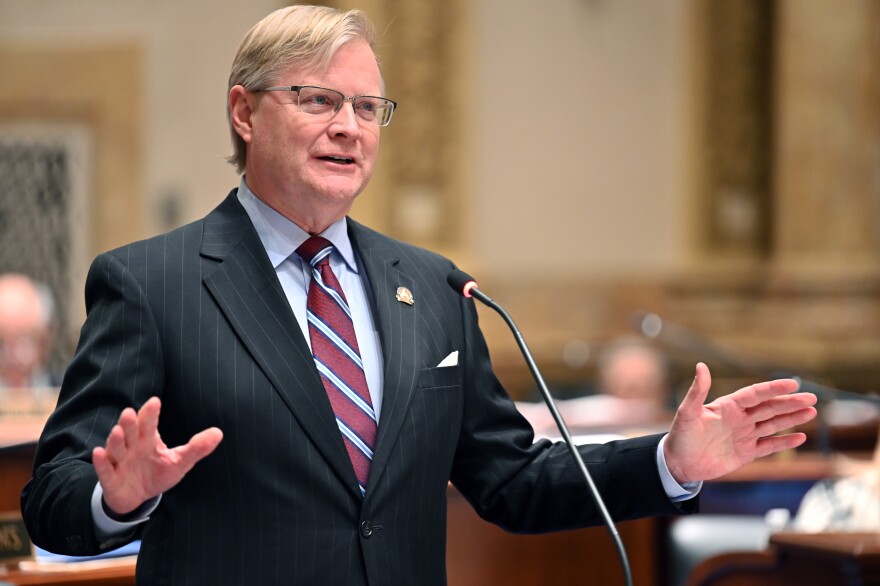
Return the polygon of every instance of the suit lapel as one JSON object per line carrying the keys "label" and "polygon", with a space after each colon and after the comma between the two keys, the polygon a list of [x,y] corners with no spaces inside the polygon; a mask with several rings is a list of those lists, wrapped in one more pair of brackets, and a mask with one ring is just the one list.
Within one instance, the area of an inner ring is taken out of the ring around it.
{"label": "suit lapel", "polygon": [[[401,270],[399,250],[391,240],[364,227],[349,218],[349,234],[366,272],[369,281],[375,318],[383,354],[384,382],[381,416],[367,490],[367,499],[370,495],[370,487],[375,486],[385,468],[402,424],[417,382],[418,369],[416,365],[417,353],[416,326],[419,307],[419,294],[416,283]],[[412,306],[395,299],[399,286],[408,288],[416,301]]]}
{"label": "suit lapel", "polygon": [[204,283],[244,345],[277,390],[293,414],[338,475],[360,497],[360,491],[330,404],[319,377],[312,356],[261,242],[246,213],[239,203],[233,191],[222,204],[206,217],[201,256],[219,261],[217,268],[204,276]]}

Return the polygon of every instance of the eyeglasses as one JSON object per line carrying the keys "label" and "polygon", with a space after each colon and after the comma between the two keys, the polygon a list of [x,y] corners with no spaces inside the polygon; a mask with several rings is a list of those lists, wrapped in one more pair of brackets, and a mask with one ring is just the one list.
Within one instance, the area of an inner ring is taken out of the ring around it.
{"label": "eyeglasses", "polygon": [[252,91],[258,92],[279,91],[296,93],[296,104],[303,112],[313,115],[325,117],[329,120],[341,109],[345,102],[351,102],[355,113],[362,120],[368,122],[376,122],[380,126],[387,126],[397,105],[395,101],[380,97],[363,95],[348,97],[338,91],[317,86],[276,86]]}

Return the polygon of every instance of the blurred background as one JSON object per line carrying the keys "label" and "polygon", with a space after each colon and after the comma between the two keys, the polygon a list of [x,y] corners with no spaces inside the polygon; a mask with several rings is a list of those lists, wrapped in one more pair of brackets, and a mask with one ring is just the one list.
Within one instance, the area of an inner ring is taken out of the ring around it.
{"label": "blurred background", "polygon": [[[328,5],[366,10],[380,31],[379,53],[389,96],[400,104],[383,142],[375,178],[356,204],[353,217],[383,232],[443,253],[480,280],[481,287],[515,316],[555,396],[567,399],[566,414],[590,432],[636,425],[661,430],[692,378],[695,361],[704,360],[713,372],[715,396],[768,377],[793,374],[866,397],[880,389],[880,0],[331,0]],[[46,380],[56,382],[73,351],[84,316],[83,285],[90,260],[103,251],[201,218],[240,181],[225,159],[231,152],[225,109],[228,70],[239,41],[254,22],[287,3],[276,0],[0,0],[0,273],[25,273],[54,297],[50,335],[0,331],[0,362],[51,339]],[[880,408],[861,401],[824,402],[804,453],[781,455],[703,487],[700,515],[678,522],[647,520],[623,524],[639,584],[681,584],[698,561],[726,549],[763,549],[770,531],[784,527],[808,490],[850,472],[837,461],[843,452],[865,465],[877,441]],[[589,550],[617,584],[619,573],[604,533],[572,532],[526,542],[478,522],[467,504],[450,493],[450,583],[504,583],[498,572],[509,569],[509,583],[545,583]],[[535,386],[502,320],[480,309],[496,370],[516,400],[536,400]],[[544,406],[521,403],[536,429],[549,424]],[[555,583],[581,583],[582,568],[573,568],[568,582],[556,575]],[[519,560],[537,560],[532,578]],[[492,557],[524,547],[526,556]],[[0,392],[0,415],[13,409]],[[784,513],[781,523],[764,519],[772,511]],[[859,504],[852,518],[866,516]]]}
{"label": "blurred background", "polygon": [[[352,215],[379,230],[448,254],[516,317],[551,385],[564,396],[592,383],[601,347],[622,336],[645,336],[668,353],[677,391],[693,376],[693,362],[705,359],[716,376],[716,393],[776,372],[793,372],[860,393],[877,390],[880,379],[880,2],[819,0],[622,0],[443,0],[333,0],[338,8],[362,7],[376,23],[388,95],[401,103],[392,125],[385,129],[377,174]],[[225,160],[230,151],[225,109],[226,77],[237,43],[252,24],[284,1],[0,0],[0,272],[20,271],[53,288],[60,325],[52,360],[59,370],[71,353],[84,315],[82,287],[88,263],[98,252],[181,225],[213,209],[239,180]],[[516,398],[531,398],[534,386],[499,318],[482,317],[498,371]]]}

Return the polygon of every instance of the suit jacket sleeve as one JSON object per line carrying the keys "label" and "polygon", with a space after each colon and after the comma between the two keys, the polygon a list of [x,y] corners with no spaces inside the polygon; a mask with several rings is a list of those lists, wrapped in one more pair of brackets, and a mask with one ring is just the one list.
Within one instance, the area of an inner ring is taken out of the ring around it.
{"label": "suit jacket sleeve", "polygon": [[87,316],[76,352],[63,380],[58,406],[46,425],[36,453],[34,475],[22,492],[22,511],[32,540],[39,546],[55,552],[72,555],[90,555],[114,548],[137,537],[136,533],[102,542],[96,538],[89,502],[98,479],[90,460],[93,447],[104,445],[110,430],[125,407],[139,408],[151,395],[161,395],[163,365],[154,319],[137,282],[119,260],[107,253],[96,258],[89,272],[86,284]]}
{"label": "suit jacket sleeve", "polygon": [[[601,514],[591,497],[586,484],[566,445],[545,440],[535,442],[531,427],[518,412],[492,370],[485,341],[479,329],[477,315],[472,301],[462,299],[464,328],[467,347],[462,355],[465,414],[451,479],[483,518],[515,532],[539,532],[574,528],[603,523]],[[579,447],[580,453],[614,520],[619,521],[659,514],[677,514],[694,511],[697,499],[681,503],[671,503],[662,486],[656,462],[656,450],[662,434]]]}

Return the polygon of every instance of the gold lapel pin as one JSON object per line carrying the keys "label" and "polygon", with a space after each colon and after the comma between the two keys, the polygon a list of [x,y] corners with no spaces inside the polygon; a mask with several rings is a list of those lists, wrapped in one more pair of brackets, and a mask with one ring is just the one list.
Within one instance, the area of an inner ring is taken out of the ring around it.
{"label": "gold lapel pin", "polygon": [[405,303],[412,306],[414,303],[413,295],[409,289],[405,287],[398,287],[396,293],[396,299],[400,302]]}

